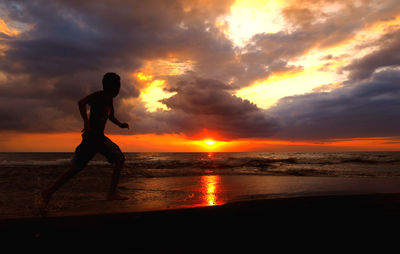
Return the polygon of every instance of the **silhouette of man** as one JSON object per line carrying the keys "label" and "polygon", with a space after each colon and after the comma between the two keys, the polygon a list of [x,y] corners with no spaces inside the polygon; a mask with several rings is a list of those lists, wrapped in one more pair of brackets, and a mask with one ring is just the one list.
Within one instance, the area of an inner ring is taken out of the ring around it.
{"label": "silhouette of man", "polygon": [[[107,200],[124,200],[129,199],[118,192],[117,187],[119,181],[120,173],[124,164],[125,158],[119,147],[104,135],[104,128],[108,119],[121,128],[129,128],[128,123],[122,123],[114,116],[113,98],[117,96],[120,90],[120,77],[115,73],[106,73],[103,78],[103,90],[95,92],[80,100],[78,104],[80,113],[84,122],[84,127],[82,137],[82,142],[76,148],[71,168],[66,172],[50,187],[41,192],[43,200],[42,208],[46,208],[53,194],[76,174],[82,170],[94,156],[98,152],[102,154],[107,158],[108,162],[115,164],[110,188],[107,196]],[[87,104],[90,105],[90,117],[88,118],[86,107]]]}

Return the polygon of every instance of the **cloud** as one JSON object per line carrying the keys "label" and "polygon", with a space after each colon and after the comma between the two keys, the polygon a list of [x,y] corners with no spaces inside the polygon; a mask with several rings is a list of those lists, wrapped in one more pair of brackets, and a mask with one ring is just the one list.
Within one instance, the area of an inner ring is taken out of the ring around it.
{"label": "cloud", "polygon": [[381,137],[396,136],[400,136],[400,87],[400,71],[396,70],[386,70],[374,74],[369,80],[335,89],[331,92],[317,93],[287,97],[280,100],[276,106],[267,111],[273,116],[278,117],[282,128],[275,136],[279,138],[295,140],[316,140],[344,138]]}
{"label": "cloud", "polygon": [[366,28],[372,24],[381,22],[386,19],[394,17],[399,14],[400,8],[396,0],[386,1],[379,5],[372,1],[364,1],[358,5],[342,0],[301,1],[291,0],[282,11],[283,16],[287,22],[287,29],[276,33],[262,33],[254,35],[251,39],[249,43],[245,48],[245,52],[241,57],[243,61],[267,65],[277,60],[288,62],[295,60],[312,49],[319,49],[328,48],[339,44],[353,37],[355,33],[361,29]]}
{"label": "cloud", "polygon": [[[5,22],[19,24],[15,27],[25,27],[18,33],[0,34],[0,104],[1,130],[49,132],[80,131],[82,124],[76,103],[82,97],[101,88],[101,79],[104,72],[113,71],[119,73],[122,78],[121,94],[115,102],[117,118],[132,123],[133,129],[128,132],[119,130],[110,124],[107,128],[113,133],[137,134],[142,133],[181,133],[194,138],[205,129],[226,139],[276,136],[275,137],[295,139],[323,139],[339,137],[351,137],[393,135],[397,133],[393,126],[398,125],[398,104],[394,98],[398,93],[398,75],[396,70],[386,70],[376,74],[376,69],[398,65],[399,39],[397,33],[392,33],[380,41],[379,50],[352,63],[346,69],[350,74],[350,79],[343,88],[338,88],[329,93],[315,93],[282,99],[274,108],[267,111],[250,102],[233,95],[238,88],[244,87],[275,73],[301,70],[302,66],[292,63],[311,50],[336,45],[352,37],[353,33],[371,23],[377,22],[398,12],[400,7],[396,1],[387,1],[376,7],[373,1],[362,1],[363,5],[351,4],[347,1],[300,1],[291,1],[282,13],[288,23],[288,30],[275,33],[263,33],[253,36],[248,45],[241,49],[237,49],[216,23],[219,17],[228,13],[234,1],[180,1],[176,0],[164,1],[151,0],[147,1],[72,1],[68,0],[38,1],[4,1],[0,3]],[[170,109],[148,112],[139,95],[146,82],[139,82],[133,74],[151,62],[161,60],[191,63],[191,72],[153,77],[165,80],[165,89],[176,94],[161,101]],[[335,12],[323,8],[327,3],[340,6]]]}
{"label": "cloud", "polygon": [[[79,126],[74,125],[75,130],[80,128],[80,119],[76,106],[76,101],[90,93],[101,89],[101,79],[104,72],[113,71],[119,73],[122,78],[122,85],[120,99],[136,99],[139,95],[138,89],[140,85],[132,74],[141,67],[144,62],[153,59],[162,59],[170,55],[188,58],[199,58],[197,62],[215,61],[231,49],[229,43],[209,32],[205,33],[206,21],[212,24],[214,19],[222,13],[227,11],[231,1],[219,1],[215,4],[205,1],[125,1],[107,1],[86,2],[58,0],[60,1],[3,1],[0,6],[8,21],[26,25],[32,28],[12,37],[8,36],[1,42],[8,46],[0,56],[0,71],[5,77],[0,87],[0,98],[15,98],[7,101],[7,107],[1,109],[0,115],[7,115],[8,123],[1,126],[2,129],[12,129],[19,125],[18,130],[33,131],[66,131],[72,128],[57,124],[53,114],[43,114],[42,118],[28,117],[49,109],[66,118],[74,118]],[[188,29],[182,29],[178,25],[184,21]],[[121,116],[131,116],[122,111]],[[13,117],[10,116],[10,110],[14,112]],[[145,111],[145,107],[136,107],[141,109]],[[202,61],[199,56],[205,57]]]}
{"label": "cloud", "polygon": [[[122,79],[121,97],[126,100],[116,100],[116,114],[122,120],[135,122],[135,130],[129,133],[182,133],[192,137],[206,129],[217,132],[225,138],[269,136],[271,132],[272,121],[255,105],[232,95],[234,86],[229,86],[226,82],[234,77],[245,80],[241,74],[247,67],[237,61],[233,45],[215,25],[216,18],[222,14],[228,12],[232,1],[220,1],[213,3],[206,1],[122,1],[112,5],[107,1],[100,1],[95,5],[86,2],[66,1],[43,3],[39,1],[21,2],[6,2],[9,18],[23,23],[34,24],[32,29],[8,41],[9,48],[1,58],[0,69],[9,77],[0,89],[0,97],[14,97],[13,101],[8,100],[6,104],[14,110],[0,110],[0,114],[7,118],[7,124],[3,124],[0,128],[27,131],[61,131],[80,130],[81,126],[80,118],[75,102],[92,91],[99,90],[103,73],[111,70],[119,73]],[[196,78],[186,81],[187,76],[169,76],[166,89],[178,91],[176,95],[161,102],[169,107],[170,111],[147,112],[141,101],[136,99],[140,93],[135,87],[140,85],[132,74],[148,61],[164,58],[172,54],[179,59],[192,59]],[[292,68],[281,61],[273,61],[268,72]],[[249,69],[247,76],[257,75],[253,68]],[[73,119],[67,124],[59,124],[63,119]],[[111,132],[119,133],[117,128],[110,126]]]}
{"label": "cloud", "polygon": [[[211,133],[216,133],[221,139],[228,139],[258,137],[269,137],[277,127],[275,120],[267,115],[264,111],[248,101],[232,95],[231,91],[231,87],[216,80],[204,79],[196,77],[186,77],[186,79],[180,81],[174,89],[178,93],[171,97],[160,101],[172,110],[163,117],[158,119],[162,122],[168,122],[167,126],[174,126],[174,129],[188,136],[196,136],[205,129]],[[165,118],[166,115],[170,116]]]}
{"label": "cloud", "polygon": [[355,81],[362,80],[368,78],[373,74],[376,69],[386,67],[400,66],[400,32],[398,31],[387,33],[379,42],[379,48],[370,54],[367,55],[360,59],[354,61],[343,69],[350,72],[349,76],[350,80]]}

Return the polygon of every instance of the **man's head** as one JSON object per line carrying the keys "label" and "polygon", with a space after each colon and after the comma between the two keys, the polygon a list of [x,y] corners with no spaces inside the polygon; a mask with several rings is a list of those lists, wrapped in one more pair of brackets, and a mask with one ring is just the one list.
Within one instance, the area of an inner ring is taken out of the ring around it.
{"label": "man's head", "polygon": [[120,88],[120,76],[115,73],[111,72],[107,73],[103,76],[102,85],[103,83],[103,90],[111,95],[113,96],[111,97],[115,97],[118,95]]}

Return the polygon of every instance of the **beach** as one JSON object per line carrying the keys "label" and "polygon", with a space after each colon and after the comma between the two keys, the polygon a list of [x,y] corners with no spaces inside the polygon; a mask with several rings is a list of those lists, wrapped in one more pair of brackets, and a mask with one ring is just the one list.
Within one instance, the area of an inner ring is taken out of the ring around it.
{"label": "beach", "polygon": [[[138,202],[136,197],[126,201],[107,201],[103,198],[96,200],[85,198],[72,200],[69,194],[66,201],[63,192],[56,196],[45,213],[40,214],[39,209],[28,216],[3,218],[0,222],[1,239],[12,239],[20,241],[80,241],[84,240],[98,241],[102,240],[123,241],[134,243],[137,250],[155,252],[169,250],[185,252],[188,245],[208,249],[202,244],[212,244],[235,250],[235,244],[257,246],[264,240],[273,245],[285,241],[305,244],[309,240],[323,242],[340,239],[347,241],[356,237],[375,237],[397,231],[400,220],[400,178],[346,178],[270,176],[206,176],[211,179],[218,177],[218,182],[211,186],[202,186],[201,176],[192,177],[158,178],[141,179],[142,183],[150,189],[163,183],[163,188],[173,184],[179,192],[171,191],[161,196],[160,191],[146,191],[147,198]],[[192,199],[182,199],[183,194],[190,195],[196,188],[200,192],[198,201]],[[244,191],[246,195],[237,195]],[[251,189],[244,188],[250,184]]]}
{"label": "beach", "polygon": [[[361,159],[343,162],[342,155],[327,159],[327,155],[319,155],[318,162],[311,161],[309,167],[299,159],[281,158],[249,158],[247,154],[238,158],[230,154],[211,157],[207,154],[185,155],[140,155],[142,159],[136,157],[127,163],[127,168],[122,172],[119,190],[130,199],[123,201],[106,201],[106,194],[112,172],[112,166],[96,160],[64,186],[56,193],[44,212],[38,208],[41,201],[40,190],[52,183],[63,172],[68,169],[68,160],[63,158],[71,155],[45,155],[32,154],[25,160],[3,160],[0,172],[0,225],[1,239],[9,239],[42,241],[91,239],[95,241],[110,240],[132,242],[137,250],[153,252],[168,250],[189,253],[184,245],[196,246],[202,250],[213,245],[235,250],[235,244],[256,246],[261,243],[276,244],[283,241],[300,243],[317,242],[347,242],[351,239],[377,237],[397,231],[400,215],[400,191],[399,162],[380,154],[381,162]],[[204,167],[194,167],[200,163],[206,163]],[[197,162],[192,156],[198,156]]]}

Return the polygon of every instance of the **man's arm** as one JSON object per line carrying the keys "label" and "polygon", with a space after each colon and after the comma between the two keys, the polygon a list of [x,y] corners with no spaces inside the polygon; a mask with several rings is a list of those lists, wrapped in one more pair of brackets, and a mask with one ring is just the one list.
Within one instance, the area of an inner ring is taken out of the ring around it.
{"label": "man's arm", "polygon": [[90,95],[82,99],[78,102],[79,108],[80,113],[82,118],[84,122],[84,129],[81,131],[88,131],[90,130],[90,126],[88,117],[87,113],[87,109],[86,105],[88,104],[89,97]]}
{"label": "man's arm", "polygon": [[129,125],[126,123],[122,123],[117,119],[116,118],[114,114],[114,109],[112,106],[109,118],[109,120],[121,128],[128,128],[129,130]]}

